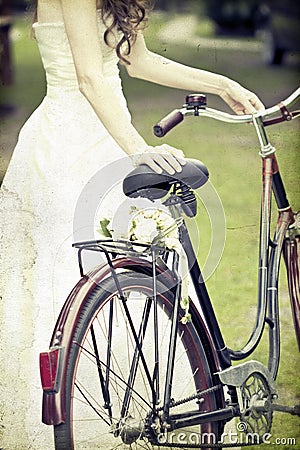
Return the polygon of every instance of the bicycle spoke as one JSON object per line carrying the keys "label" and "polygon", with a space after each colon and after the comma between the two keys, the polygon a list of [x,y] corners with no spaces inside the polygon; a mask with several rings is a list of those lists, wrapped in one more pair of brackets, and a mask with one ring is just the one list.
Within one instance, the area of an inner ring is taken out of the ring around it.
{"label": "bicycle spoke", "polygon": [[99,417],[101,419],[109,425],[112,423],[108,421],[99,413],[99,412],[93,405],[86,395],[83,392],[80,388],[77,382],[75,385],[76,387],[79,391],[83,397],[86,401],[92,408]]}
{"label": "bicycle spoke", "polygon": [[[151,305],[151,301],[147,298],[142,317],[142,320],[140,325],[140,329],[138,335],[138,340],[140,346],[136,345],[133,356],[128,379],[127,386],[131,386],[134,385],[140,357],[140,348],[142,351],[142,346],[145,333],[148,321]],[[123,405],[121,413],[121,418],[123,418],[127,413],[129,405],[131,393],[130,387],[126,389],[124,398]]]}
{"label": "bicycle spoke", "polygon": [[[120,386],[123,384],[128,387],[129,387],[127,383],[123,380],[121,376],[117,375],[117,373],[111,369],[110,368],[110,373],[111,373],[118,379],[120,383],[119,386]],[[151,407],[151,405],[145,401],[145,399],[141,396],[140,396],[138,392],[134,391],[135,390],[131,388],[134,393],[148,406],[146,407]],[[91,357],[95,358],[95,355],[94,355],[86,349],[83,347],[81,347],[81,349],[88,353]],[[104,366],[106,366],[106,364],[102,361],[98,360],[100,361],[95,361],[95,366],[98,363]]]}
{"label": "bicycle spoke", "polygon": [[[125,285],[123,301],[114,290],[114,284],[109,285],[106,290],[97,289],[103,294],[103,298],[92,297],[82,322],[84,324],[74,336],[72,346],[73,362],[69,365],[72,370],[71,386],[70,421],[56,428],[56,434],[69,427],[71,431],[69,438],[75,450],[89,450],[100,448],[110,450],[141,449],[152,450],[158,447],[150,442],[155,436],[151,430],[151,421],[163,405],[157,405],[156,395],[161,386],[165,386],[167,362],[167,355],[170,343],[172,304],[167,298],[158,297],[158,309],[153,308],[152,283],[148,277],[141,276],[141,287],[137,286],[136,277],[131,279],[127,274],[122,278]],[[198,370],[206,361],[201,359],[201,354],[195,344],[198,338],[196,333],[189,335],[194,327],[184,328],[180,327],[177,340],[174,368],[172,395],[177,403],[172,407],[172,415],[181,414],[189,409],[194,410],[198,408],[196,392],[210,387],[208,379],[204,376],[210,370]],[[205,410],[209,410],[215,401],[213,395],[208,397]],[[199,427],[192,426],[187,432],[199,432]],[[128,280],[133,282],[133,287],[125,288]],[[66,444],[57,450],[71,448],[71,444]],[[209,425],[204,427],[204,432],[212,429]],[[155,393],[153,381],[156,377],[159,382],[155,384]],[[163,289],[168,295],[172,295],[170,291]],[[149,378],[149,373],[153,373],[153,380]],[[155,350],[154,339],[158,339]],[[159,356],[159,366],[155,363]],[[154,323],[157,328],[157,334],[154,330]],[[154,372],[159,368],[159,374]]]}

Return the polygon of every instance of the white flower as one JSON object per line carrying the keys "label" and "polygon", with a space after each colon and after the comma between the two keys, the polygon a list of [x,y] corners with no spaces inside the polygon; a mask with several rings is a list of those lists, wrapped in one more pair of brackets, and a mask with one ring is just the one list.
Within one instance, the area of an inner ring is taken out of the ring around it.
{"label": "white flower", "polygon": [[132,227],[133,235],[134,239],[141,242],[141,243],[145,243],[150,244],[153,240],[158,234],[157,226],[157,222],[153,219],[149,217],[146,217],[140,214],[141,215],[138,215],[134,218]]}
{"label": "white flower", "polygon": [[161,209],[155,208],[144,209],[140,210],[133,208],[132,213],[133,215],[131,225],[129,231],[129,236],[131,240],[136,240],[142,243],[151,244],[157,236],[159,242],[163,243],[168,248],[176,248],[178,241],[178,228],[174,219],[165,211]]}
{"label": "white flower", "polygon": [[165,239],[165,244],[168,249],[174,249],[178,248],[179,241],[178,240],[178,236],[173,237],[171,236],[167,236]]}
{"label": "white flower", "polygon": [[181,319],[182,320],[180,320],[183,325],[187,325],[185,324],[192,322],[192,318],[191,314],[187,312]]}

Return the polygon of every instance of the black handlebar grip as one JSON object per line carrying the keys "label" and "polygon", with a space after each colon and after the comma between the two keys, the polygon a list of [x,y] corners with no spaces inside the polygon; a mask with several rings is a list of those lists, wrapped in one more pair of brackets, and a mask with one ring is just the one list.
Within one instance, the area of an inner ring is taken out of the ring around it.
{"label": "black handlebar grip", "polygon": [[154,134],[158,137],[162,137],[164,136],[173,128],[178,124],[183,121],[184,117],[180,110],[176,109],[170,113],[153,127]]}

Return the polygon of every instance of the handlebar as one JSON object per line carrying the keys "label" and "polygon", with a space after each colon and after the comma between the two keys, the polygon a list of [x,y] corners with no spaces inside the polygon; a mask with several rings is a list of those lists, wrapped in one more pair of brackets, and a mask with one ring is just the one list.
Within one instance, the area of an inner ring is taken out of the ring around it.
{"label": "handlebar", "polygon": [[[181,109],[176,109],[170,113],[156,124],[153,129],[154,133],[157,137],[163,137],[173,128],[178,124],[183,121],[184,117],[189,115],[207,117],[224,122],[231,123],[253,123],[254,118],[261,117],[264,126],[266,126],[292,119],[300,115],[300,110],[291,112],[287,109],[300,98],[300,88],[297,88],[288,98],[276,105],[254,114],[240,115],[231,114],[211,108],[206,107],[206,96],[202,94],[191,94],[186,97],[186,102]],[[281,113],[281,116],[270,118],[277,113]]]}

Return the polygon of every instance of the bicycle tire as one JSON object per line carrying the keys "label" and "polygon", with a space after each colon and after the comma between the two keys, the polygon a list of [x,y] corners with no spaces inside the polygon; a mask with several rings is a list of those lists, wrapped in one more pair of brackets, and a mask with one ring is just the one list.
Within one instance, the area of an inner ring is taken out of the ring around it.
{"label": "bicycle tire", "polygon": [[[136,438],[138,423],[144,422],[152,408],[149,384],[140,358],[134,384],[129,391],[131,399],[122,430],[118,437],[114,437],[120,416],[120,411],[128,380],[130,363],[134,350],[134,341],[126,323],[123,306],[113,279],[109,277],[93,290],[85,302],[73,331],[72,342],[68,357],[66,381],[66,421],[54,427],[55,450],[76,449],[91,449],[160,448],[164,447],[150,444],[149,435],[141,434]],[[185,325],[180,324],[174,373],[174,399],[179,400],[196,392],[200,392],[213,386],[213,375],[199,334],[192,323]],[[117,275],[126,299],[126,303],[132,315],[136,331],[140,327],[147,300],[152,294],[152,277],[131,271]],[[159,280],[157,286],[158,312],[159,316],[160,370],[161,382],[163,382],[164,364],[167,358],[168,346],[168,335],[175,294]],[[110,419],[108,409],[103,408],[104,401],[99,383],[97,362],[101,361],[102,370],[105,374],[106,367],[103,363],[108,354],[108,334],[110,313],[115,321],[110,342],[111,367],[105,375],[109,381],[112,409]],[[218,442],[222,428],[219,422],[212,422],[190,429],[185,431],[187,441],[193,434],[193,439],[203,443],[203,432],[208,443]],[[174,412],[182,411],[187,408],[195,410],[200,408],[204,411],[216,410],[220,405],[220,392],[212,391],[200,400],[186,403],[176,407]],[[151,345],[154,336],[153,315],[151,311],[143,340],[143,351],[149,372],[153,374],[153,353]],[[93,355],[92,328],[98,344],[98,356]],[[159,442],[168,442],[169,436],[165,435]],[[172,440],[176,449],[176,441],[173,435]],[[128,443],[134,434],[133,442]]]}

